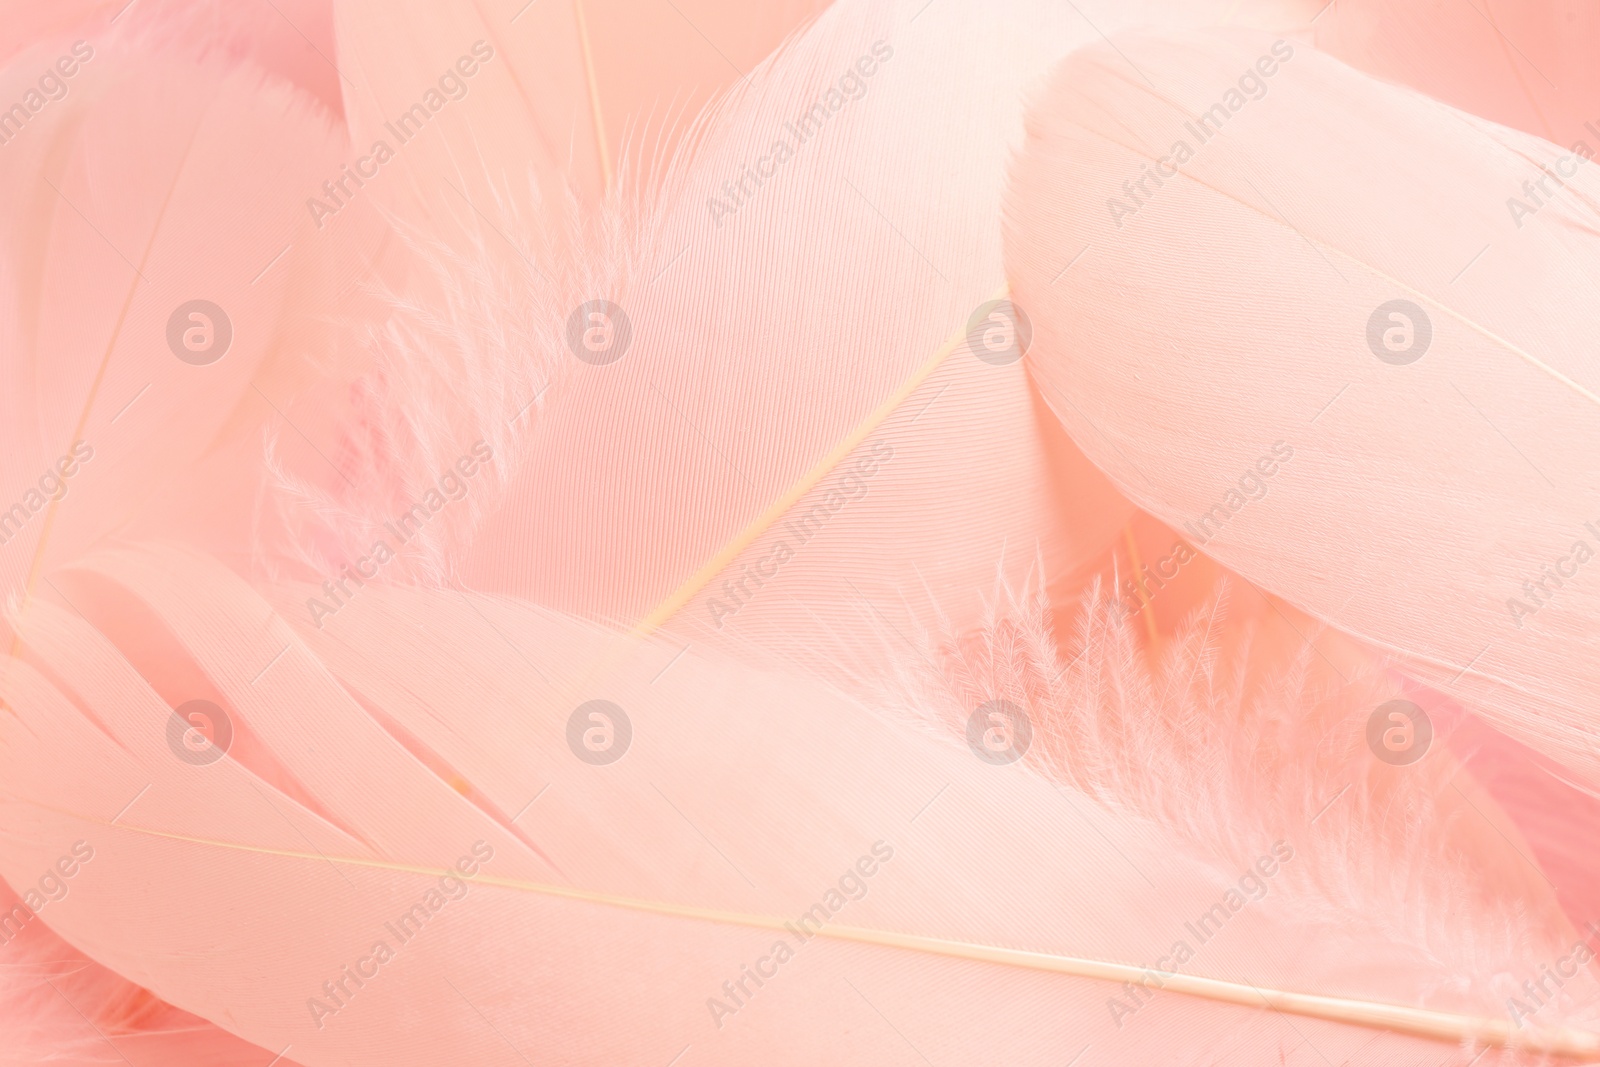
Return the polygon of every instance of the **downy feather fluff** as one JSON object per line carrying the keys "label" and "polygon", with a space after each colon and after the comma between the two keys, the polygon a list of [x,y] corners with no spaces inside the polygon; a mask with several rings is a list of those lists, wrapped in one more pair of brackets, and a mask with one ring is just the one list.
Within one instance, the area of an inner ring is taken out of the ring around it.
{"label": "downy feather fluff", "polygon": [[[1077,442],[1130,498],[1244,577],[1372,646],[1402,658],[1410,674],[1477,709],[1504,732],[1562,763],[1592,789],[1600,780],[1594,695],[1600,682],[1599,586],[1584,571],[1600,547],[1600,514],[1595,514],[1600,385],[1592,358],[1600,252],[1594,220],[1600,185],[1589,164],[1548,143],[1381,83],[1297,43],[1223,32],[1124,36],[1073,55],[1031,112],[1029,142],[1015,167],[1008,202],[1008,263],[1014,289],[1039,326],[1030,364],[1045,397]],[[1543,177],[1541,166],[1562,170],[1529,218],[1514,219],[1506,202]],[[1062,258],[1087,248],[1069,284],[1050,284]]]}
{"label": "downy feather fluff", "polygon": [[[1588,970],[1546,989],[1579,940],[1513,824],[1444,750],[1407,770],[1373,765],[1361,736],[1370,708],[1404,690],[1371,659],[1289,608],[1214,600],[1168,635],[1161,662],[1092,591],[1081,608],[1074,591],[1103,560],[1129,508],[1048,420],[1020,367],[946,361],[917,377],[999,278],[999,181],[1030,78],[1117,17],[850,3],[832,11],[688,135],[657,196],[623,183],[602,215],[550,220],[539,155],[475,160],[445,114],[396,164],[467,182],[425,204],[379,182],[294,244],[295,301],[241,382],[278,402],[250,415],[227,392],[189,398],[213,419],[171,463],[205,463],[174,507],[76,531],[14,605],[0,692],[0,875],[24,888],[76,841],[94,842],[94,864],[42,918],[94,966],[68,991],[99,1043],[51,1046],[86,1062],[160,1043],[155,1062],[441,1063],[891,1062],[1518,1063],[1477,1040],[1593,1049],[1597,990]],[[338,566],[384,510],[410,503],[480,434],[505,464],[419,539],[427,566],[355,582]],[[810,508],[837,513],[760,582],[721,635],[676,625],[708,649],[640,634],[673,621],[695,576],[738,569],[769,504]],[[726,245],[672,247],[712,214],[705,198],[798,107],[821,101],[882,27],[897,51],[720,229]],[[425,11],[397,13],[410,44],[383,57],[377,8],[341,7],[340,49],[360,47],[367,123],[434,79]],[[622,293],[638,328],[630,354],[610,368],[571,364],[562,334],[567,301]],[[302,546],[283,510],[240,537],[263,472],[251,465],[263,423],[275,434],[272,477],[326,508],[321,539]],[[963,741],[973,709],[997,698],[1026,709],[1038,733],[1025,761],[994,767]],[[626,707],[634,736],[622,761],[595,767],[568,740],[578,704],[598,697]],[[226,757],[203,765],[173,758],[173,707],[212,700],[234,732]],[[1386,1025],[1260,1010],[1258,989],[1393,1005]],[[383,295],[329,332],[311,328],[318,280],[349,286],[352,273]],[[1006,589],[1042,547],[1062,625],[1039,592],[984,603],[998,560]],[[841,511],[829,475],[885,439],[896,449]],[[729,648],[860,683],[854,692],[727,658]],[[1227,982],[1244,1005],[1179,991],[1197,976]],[[153,529],[191,546],[88,547]],[[312,581],[267,580],[297,553],[319,565]],[[309,150],[287,186],[339,170]],[[549,406],[519,429],[526,392],[550,384]],[[1424,1041],[1425,1010],[1469,1016]],[[820,908],[830,921],[820,936],[787,928]],[[1183,956],[1165,988],[1145,970]],[[243,1051],[184,1011],[255,1044]],[[440,586],[465,574],[489,593]]]}
{"label": "downy feather fluff", "polygon": [[[964,346],[968,317],[1003,287],[997,218],[1006,149],[1019,133],[1023,91],[1052,61],[1095,33],[1081,16],[1044,5],[917,4],[876,1],[837,4],[700,121],[658,179],[640,186],[646,170],[625,168],[610,206],[570,266],[551,268],[535,253],[508,263],[512,300],[462,300],[539,327],[507,334],[496,319],[474,327],[482,337],[440,346],[468,369],[454,377],[485,386],[451,402],[467,415],[430,426],[431,456],[448,458],[474,437],[518,438],[502,455],[512,482],[479,536],[444,547],[467,583],[624,626],[671,626],[690,639],[802,658],[819,669],[871,674],[879,644],[911,626],[931,587],[955,616],[971,616],[999,561],[1023,569],[1041,549],[1063,575],[1102,552],[1128,508],[1038,408],[1021,367],[984,364]],[[631,323],[632,341],[622,359],[602,367],[579,362],[566,340],[569,317],[591,298],[620,304]],[[365,550],[372,511],[355,508],[345,539]],[[429,366],[426,344],[407,349],[413,367]],[[510,374],[526,374],[515,390],[497,384]],[[494,338],[510,335],[523,347],[510,352]],[[540,406],[518,417],[548,380]]]}
{"label": "downy feather fluff", "polygon": [[[1021,669],[954,668],[904,712],[873,713],[833,691],[652,640],[619,660],[605,631],[566,616],[474,594],[369,587],[320,629],[296,620],[304,587],[268,590],[285,614],[219,565],[183,551],[145,547],[98,555],[58,580],[66,599],[14,616],[26,657],[5,673],[5,817],[0,870],[19,883],[74,839],[93,842],[94,868],[48,916],[67,940],[178,1006],[308,1066],[346,1062],[645,1063],[691,1049],[703,1063],[876,1063],[920,1052],[936,1062],[1062,1063],[1091,1045],[1103,1063],[1467,1062],[1482,1051],[1099,980],[874,943],[885,932],[1145,966],[1267,987],[1501,1018],[1521,979],[1570,954],[1577,936],[1504,837],[1454,791],[1446,758],[1408,770],[1377,766],[1361,750],[1365,708],[1394,690],[1378,675],[1336,677],[1285,628],[1218,645],[1219,607],[1147,679],[1117,617],[1089,610],[1085,654],[1061,670],[1027,609],[1022,643],[989,642],[989,658]],[[1040,742],[1024,762],[996,767],[917,719],[976,693],[1022,699],[1038,717]],[[623,759],[602,768],[574,759],[566,735],[574,697],[615,700],[633,723]],[[234,725],[229,756],[205,766],[172,759],[167,731],[176,703],[213,699]],[[1584,971],[1524,1024],[1523,1038],[1594,1019],[1597,989]],[[440,887],[439,877],[476,848],[472,877]],[[786,928],[822,901],[827,926]],[[588,668],[601,656],[614,668],[597,689]],[[392,928],[419,901],[427,922]]]}

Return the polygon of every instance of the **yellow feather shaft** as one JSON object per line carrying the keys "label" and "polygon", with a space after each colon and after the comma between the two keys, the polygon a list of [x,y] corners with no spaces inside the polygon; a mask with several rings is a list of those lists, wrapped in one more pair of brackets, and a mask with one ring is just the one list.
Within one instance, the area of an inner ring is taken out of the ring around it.
{"label": "yellow feather shaft", "polygon": [[[1199,998],[1452,1043],[1509,1048],[1577,1060],[1600,1060],[1600,1034],[1573,1028],[1520,1028],[1508,1019],[1469,1016],[1385,1003],[1262,988],[1253,984],[1182,974],[1167,974],[1132,965],[860,927],[825,926],[814,936],[1114,983],[1130,982]],[[481,874],[467,878],[457,871],[371,859],[340,857],[212,840],[120,824],[118,829],[192,844],[322,863],[330,863],[438,877],[449,876],[493,887],[676,918],[778,931],[787,929],[782,919],[689,905],[643,900],[591,890],[520,881]]]}

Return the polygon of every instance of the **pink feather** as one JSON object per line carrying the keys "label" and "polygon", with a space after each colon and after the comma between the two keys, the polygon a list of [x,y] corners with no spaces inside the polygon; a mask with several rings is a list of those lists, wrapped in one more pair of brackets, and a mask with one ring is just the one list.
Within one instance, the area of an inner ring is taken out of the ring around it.
{"label": "pink feather", "polygon": [[[1600,399],[1589,352],[1590,287],[1600,272],[1591,213],[1600,195],[1595,175],[1560,148],[1379,83],[1309,49],[1258,35],[1133,36],[1075,54],[1033,114],[1029,145],[1013,174],[1008,253],[1014,289],[1040,326],[1031,364],[1046,398],[1080,445],[1130,497],[1248,579],[1403,661],[1415,676],[1479,709],[1498,727],[1595,784],[1596,585],[1547,575],[1600,546],[1588,505],[1596,485],[1586,435]],[[1573,174],[1522,226],[1506,206],[1525,180],[1559,163]],[[1063,260],[1088,246],[1068,285],[1049,282]]]}
{"label": "pink feather", "polygon": [[[0,150],[5,446],[0,474],[41,497],[0,556],[9,601],[0,672],[0,874],[16,892],[0,922],[28,927],[0,947],[0,1063],[563,1063],[1516,1063],[1600,1055],[1593,863],[1584,852],[1585,600],[1541,603],[1542,636],[1446,678],[1482,588],[1419,555],[1337,476],[1395,423],[1386,457],[1453,429],[1369,399],[1365,437],[1320,418],[1250,511],[1175,564],[1190,501],[1346,353],[1289,315],[1294,351],[1247,346],[1251,301],[1288,290],[1328,321],[1348,310],[1286,228],[1235,210],[1261,181],[1327,246],[1356,240],[1385,280],[1429,288],[1438,262],[1342,220],[1305,137],[1389,149],[1338,191],[1403,232],[1446,244],[1483,192],[1549,147],[1297,51],[1226,138],[1283,157],[1246,172],[1222,143],[1193,165],[1204,191],[1141,199],[1115,235],[1089,234],[1096,192],[1178,108],[1202,106],[1273,38],[1122,31],[1227,19],[1303,33],[1316,12],[1300,1],[1053,5],[1032,0],[627,6],[607,0],[224,6],[155,0],[119,15],[67,88]],[[1461,282],[1496,331],[1558,349],[1517,365],[1578,379],[1574,337],[1492,257],[1490,282]],[[104,8],[18,14],[2,90],[21,94]],[[1381,501],[1458,507],[1506,467],[1458,432],[1482,468],[1470,484],[1417,461],[1364,483]],[[1581,218],[1552,202],[1516,262],[1554,287],[1588,266]],[[1372,717],[1402,698],[1424,706],[1439,735],[1421,763],[1393,766],[1372,742]],[[169,316],[197,295],[224,306],[235,337],[216,363],[175,349]],[[1528,547],[1565,501],[1502,477],[1502,540]],[[1374,183],[1443,159],[1462,188],[1409,217]],[[1036,329],[1028,364],[984,346],[1006,275]],[[585,301],[620,304],[632,335],[614,363],[582,347]],[[1326,503],[1386,554],[1327,566],[1342,544],[1306,530]],[[1420,582],[1435,615],[1374,602],[1350,575]],[[53,501],[37,472],[78,439],[95,442]],[[1477,713],[1533,746],[1492,752]],[[1238,398],[1246,371],[1305,361]],[[1466,531],[1480,583],[1499,561]],[[1204,304],[1183,265],[1228,299]]]}
{"label": "pink feather", "polygon": [[[1016,699],[1037,716],[1040,743],[1022,764],[995,768],[901,714],[877,715],[800,679],[772,677],[660,642],[629,643],[562,616],[476,595],[367,588],[322,628],[290,622],[216,564],[168,549],[102,555],[62,581],[72,606],[35,605],[19,626],[28,657],[6,673],[4,874],[18,883],[51,862],[63,841],[91,840],[95,860],[48,920],[74,944],[175,1004],[311,1066],[361,1056],[387,1063],[431,1063],[454,1048],[483,1063],[641,1061],[693,1047],[706,1062],[873,1062],[904,1053],[905,1034],[929,1057],[1057,1064],[1090,1043],[1114,1062],[1193,1061],[1224,1052],[1235,1063],[1326,1055],[1366,1064],[1425,1054],[1423,1044],[1332,1023],[1263,1016],[1170,992],[1144,997],[1107,983],[793,933],[780,925],[826,899],[837,924],[1139,964],[1170,961],[1177,941],[1199,955],[1183,972],[1479,1014],[1497,1014],[1516,977],[1568,952],[1574,937],[1536,874],[1518,866],[1504,837],[1467,811],[1447,759],[1402,771],[1372,762],[1363,745],[1364,710],[1387,686],[1369,675],[1344,688],[1286,625],[1218,650],[1204,619],[1159,677],[1146,682],[1114,617],[1091,615],[1089,653],[1063,672],[1044,643],[1008,660],[1026,673],[960,670],[916,694],[916,714],[963,709],[974,694]],[[575,700],[599,694],[625,708],[634,732],[624,759],[600,768],[573,758],[565,727]],[[173,758],[166,726],[174,704],[202,695],[233,722],[229,757],[201,766]],[[493,854],[406,936],[389,928],[480,840]],[[730,995],[721,984],[771,952],[776,937],[799,951],[766,986]],[[1599,989],[1584,976],[1535,1021],[1545,1027],[1592,1018]],[[827,896],[876,840],[886,845],[845,901]],[[294,620],[306,588],[275,592]],[[738,915],[774,916],[774,930],[751,930]],[[360,986],[342,975],[362,959]]]}

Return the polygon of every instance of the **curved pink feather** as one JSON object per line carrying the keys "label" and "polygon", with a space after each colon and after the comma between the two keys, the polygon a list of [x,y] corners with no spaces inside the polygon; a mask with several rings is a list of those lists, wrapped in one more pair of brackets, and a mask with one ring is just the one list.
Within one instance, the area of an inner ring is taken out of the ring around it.
{"label": "curved pink feather", "polygon": [[[1246,578],[1404,660],[1418,677],[1480,709],[1500,728],[1595,782],[1596,587],[1543,576],[1600,546],[1586,503],[1596,485],[1586,446],[1600,397],[1587,354],[1594,303],[1586,295],[1600,271],[1591,214],[1600,192],[1593,173],[1559,148],[1379,83],[1303,46],[1255,35],[1136,36],[1081,52],[1063,67],[1032,117],[1030,144],[1013,174],[1008,253],[1014,287],[1041,327],[1032,363],[1046,397],[1080,445],[1135,500]],[[1567,172],[1566,184],[1523,220],[1506,205],[1541,164]],[[1071,286],[1050,286],[1051,262],[1089,244]]]}
{"label": "curved pink feather", "polygon": [[[1541,202],[1525,246],[1469,262],[1458,303],[1435,292],[1436,253],[1489,217],[1472,198],[1553,149],[1358,76],[1296,44],[1257,101],[1232,68],[1272,38],[1120,34],[1125,27],[1227,19],[1292,28],[1317,13],[1299,2],[1121,5],[843,0],[763,61],[818,5],[451,2],[221,5],[149,2],[123,13],[67,89],[0,151],[5,440],[0,472],[41,499],[0,555],[11,610],[0,669],[0,875],[35,897],[80,841],[95,850],[27,936],[78,971],[0,970],[0,1062],[399,1064],[953,1062],[1524,1062],[1351,1025],[1108,981],[1101,965],[1179,964],[1184,976],[1487,1019],[1530,1015],[1509,1037],[1595,1043],[1600,987],[1582,964],[1537,1011],[1517,999],[1579,955],[1595,884],[1572,788],[1544,755],[1480,752],[1483,729],[1311,617],[1345,627],[1580,771],[1592,683],[1586,599],[1540,601],[1537,633],[1469,663],[1470,608],[1510,554],[1528,560],[1567,499],[1514,481],[1494,454],[1422,405],[1370,401],[1356,430],[1319,411],[1314,436],[1255,479],[1271,489],[1204,549],[1309,615],[1176,549],[1193,504],[1253,439],[1342,364],[1333,331],[1350,302],[1314,282],[1319,262],[1358,250],[1357,288],[1397,284],[1441,311],[1432,343],[1505,392],[1582,384],[1580,310],[1557,322],[1551,290],[1581,299],[1592,232],[1570,201]],[[1218,75],[1229,130],[1186,170],[1187,193],[1130,172],[1113,234],[1091,229],[1094,189],[1180,112],[1197,119]],[[1368,716],[1402,694],[1427,706],[1445,740],[1413,768],[1373,759]],[[1469,578],[1417,552],[1415,501],[1453,515],[1486,492],[1513,518],[1446,538]],[[221,361],[184,360],[166,317],[198,294],[224,307],[235,336]],[[622,305],[632,335],[616,363],[588,358],[568,319],[600,297]],[[1035,331],[1027,364],[984,346],[991,307],[1007,276]],[[1026,759],[996,766],[978,715],[1002,699],[1033,727]],[[600,763],[580,714],[598,698],[631,725],[622,760]],[[89,4],[14,20],[17,46],[111,16]],[[232,736],[218,760],[172,710],[196,699]],[[1351,578],[1415,584],[1428,611],[1395,609]],[[16,53],[0,88],[24,94],[54,45]],[[51,491],[37,472],[80,439],[98,443]],[[1443,196],[1393,196],[1436,163],[1460,186]],[[1313,128],[1338,147],[1337,191],[1307,141]],[[1006,243],[1000,227],[1008,153],[1020,146]],[[1453,449],[1481,468],[1456,481],[1436,460]],[[1022,106],[1062,57],[1027,131]],[[1515,403],[1480,416],[1538,430]],[[820,907],[831,927],[814,937],[791,926]],[[1265,320],[1294,344],[1250,344]],[[1495,367],[1509,351],[1540,387]],[[1562,193],[1597,203],[1587,175]],[[1331,499],[1337,534],[1311,527]]]}
{"label": "curved pink feather", "polygon": [[[1328,1053],[1375,1065],[1423,1046],[1310,1019],[1229,1037],[1244,1013],[1175,994],[1157,997],[1133,1024],[1107,1008],[1108,984],[809,936],[781,926],[822,900],[878,841],[878,858],[831,910],[839,924],[1131,962],[1168,958],[1178,940],[1202,954],[1190,970],[1273,985],[1492,1014],[1501,972],[1522,972],[1572,936],[1532,875],[1518,873],[1497,830],[1460,817],[1443,762],[1419,777],[1370,763],[1349,700],[1231,705],[1234,680],[1198,685],[1259,728],[1294,705],[1353,727],[1312,766],[1287,755],[1274,772],[1233,755],[1227,730],[1192,739],[1242,776],[1214,797],[1254,780],[1261,810],[1232,822],[1239,840],[1219,839],[1191,816],[1192,838],[1161,814],[1162,776],[1080,765],[1051,772],[1052,746],[1027,763],[999,769],[909,723],[886,720],[811,684],[689,652],[663,673],[672,645],[635,642],[618,654],[613,635],[556,614],[471,595],[368,588],[322,629],[296,619],[306,587],[276,590],[284,616],[215,563],[166,549],[100,556],[61,581],[74,606],[37,605],[18,625],[28,656],[5,673],[6,838],[0,842],[0,870],[20,881],[63,840],[92,840],[96,856],[49,921],[74,944],[176,1004],[311,1065],[361,1058],[420,1065],[465,1047],[478,1063],[642,1058],[694,1045],[707,1062],[878,1062],[910,1031],[934,1054],[1050,1064],[1091,1042],[1116,1062],[1142,1062],[1163,1048],[1268,1063],[1300,1033]],[[625,757],[602,768],[572,757],[566,730],[572,699],[598,693],[626,708],[634,729]],[[197,694],[214,701],[235,727],[229,755],[205,765],[174,759],[167,731],[172,705]],[[1073,699],[1124,673],[1105,645],[1039,713],[1041,727],[1072,731]],[[799,958],[722,1016],[723,981],[770,950],[787,939]],[[480,885],[448,885],[421,929],[390,929],[478,841]],[[1350,805],[1312,824],[1319,799],[1300,786],[1361,775]],[[1245,907],[1237,873],[1263,851],[1279,855],[1261,897]],[[1391,923],[1420,892],[1450,908],[1398,938]],[[1584,979],[1543,1022],[1587,1019],[1599,990]],[[1119,711],[1124,729],[1154,739],[1172,729],[1136,699]],[[1183,925],[1232,893],[1225,924],[1197,940]],[[1252,654],[1269,674],[1295,644],[1287,626]],[[1445,932],[1466,921],[1485,932],[1516,914],[1516,930],[1472,943]],[[1469,874],[1450,851],[1464,848],[1510,881]],[[1350,865],[1352,833],[1390,865]],[[1388,813],[1398,805],[1437,828],[1436,841]],[[1101,804],[1084,794],[1083,774],[1103,775]],[[772,930],[751,929],[738,915],[773,916]],[[374,943],[393,952],[372,972]],[[364,959],[360,986],[341,975]],[[856,1025],[817,1026],[818,1013]]]}

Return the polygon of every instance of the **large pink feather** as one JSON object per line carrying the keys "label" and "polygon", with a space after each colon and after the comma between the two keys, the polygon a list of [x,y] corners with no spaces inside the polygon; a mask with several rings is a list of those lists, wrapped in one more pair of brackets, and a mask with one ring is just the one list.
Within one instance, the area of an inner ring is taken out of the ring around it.
{"label": "large pink feather", "polygon": [[[1590,442],[1600,397],[1589,354],[1594,283],[1600,272],[1592,215],[1600,188],[1589,164],[1559,148],[1374,81],[1312,50],[1261,36],[1134,36],[1076,54],[1033,114],[1029,146],[1013,175],[1009,256],[1014,287],[1040,327],[1032,366],[1049,401],[1080,445],[1133,499],[1250,580],[1404,660],[1417,676],[1483,710],[1497,726],[1596,783],[1597,587],[1579,572],[1598,547]],[[1069,284],[1052,285],[1053,263],[1088,246]],[[1543,181],[1549,195],[1527,200],[1527,180]],[[1563,173],[1559,189],[1539,168]]]}
{"label": "large pink feather", "polygon": [[[1055,250],[1074,200],[1106,170],[1105,135],[1131,146],[1253,38],[1102,35],[1131,26],[1225,19],[1292,30],[1317,13],[1299,0],[1123,5],[842,0],[764,62],[760,59],[821,4],[627,6],[607,0],[222,5],[150,0],[102,30],[69,91],[0,148],[4,358],[11,427],[0,475],[37,485],[0,574],[11,597],[0,662],[0,873],[17,892],[0,920],[0,1063],[694,1063],[1510,1063],[1600,1055],[1600,988],[1588,967],[1596,886],[1566,768],[1527,750],[1482,755],[1485,727],[1434,692],[1388,673],[1386,653],[1572,765],[1575,731],[1538,730],[1593,688],[1582,668],[1535,679],[1431,670],[1415,617],[1380,613],[1304,566],[1305,531],[1283,521],[1272,544],[1207,541],[1216,558],[1313,615],[1197,559],[1157,590],[1196,464],[1185,426],[1225,454],[1240,442],[1191,409],[1237,375],[1177,281],[1132,253],[1111,275],[1092,248]],[[1381,108],[1480,190],[1506,169],[1487,154],[1542,146],[1307,56],[1314,77],[1225,112],[1231,139],[1252,143],[1238,109],[1271,115],[1274,145],[1298,144],[1309,113],[1348,145],[1384,143]],[[1030,367],[1003,343],[1001,206],[1008,153],[1021,146],[1009,267],[1038,331]],[[180,291],[223,304],[236,333],[224,360],[189,359],[165,331]],[[1371,726],[1399,698],[1424,705],[1440,735],[1421,763],[1391,766]],[[620,303],[632,334],[614,363],[582,344],[590,300]],[[1128,351],[1180,378],[1208,356],[1182,404],[1134,410],[1151,375]],[[1199,198],[1169,240],[1216,264],[1214,204]],[[112,12],[72,5],[11,28],[70,40]],[[107,447],[76,462],[56,503],[35,468],[82,434]],[[11,57],[0,89],[21,93],[59,49],[47,42]],[[1270,228],[1253,234],[1285,288],[1310,275]],[[1163,297],[1205,326],[1146,350]],[[1523,251],[1522,266],[1585,265],[1583,236]],[[1300,176],[1297,211],[1327,206],[1293,152],[1254,187]],[[1537,316],[1473,290],[1477,302],[1543,339]],[[1022,103],[1065,56],[1024,145]],[[1222,145],[1214,145],[1207,195],[1237,193]],[[1465,586],[1438,567],[1418,572],[1437,603]],[[1406,251],[1378,241],[1371,258],[1405,278]],[[1560,504],[1514,489],[1545,521]],[[1141,516],[1085,454],[1157,517]],[[1540,224],[1580,222],[1542,203]],[[1367,455],[1335,435],[1328,456]]]}
{"label": "large pink feather", "polygon": [[[1053,572],[1068,574],[1102,552],[1128,508],[1042,415],[1019,364],[980,361],[965,342],[969,317],[1003,287],[996,220],[1006,146],[1018,133],[1023,89],[1067,49],[1094,35],[1084,18],[1037,5],[996,12],[967,4],[932,7],[876,2],[838,5],[702,120],[656,189],[619,189],[606,224],[570,267],[523,264],[485,227],[476,272],[449,263],[439,288],[466,287],[437,342],[425,333],[404,349],[412,373],[450,361],[438,380],[467,383],[433,422],[399,436],[422,438],[418,467],[449,465],[479,436],[496,447],[494,476],[509,482],[503,503],[477,487],[459,516],[486,502],[492,515],[467,552],[445,522],[439,532],[452,568],[473,584],[628,626],[672,626],[689,639],[798,657],[868,674],[881,646],[930,623],[936,606],[963,621],[975,618],[1001,566],[1019,576],[1043,554]],[[569,345],[568,322],[593,298],[621,305],[632,329],[626,354],[608,366],[582,362]],[[377,519],[426,487],[416,482],[358,519],[350,551],[366,553]],[[777,167],[758,191],[745,166]],[[785,129],[816,105],[804,137]],[[965,85],[948,78],[952,63],[973,75]],[[777,140],[788,139],[781,167],[772,155]]]}
{"label": "large pink feather", "polygon": [[[429,1063],[456,1053],[480,1062],[647,1062],[692,1048],[703,1062],[878,1062],[917,1049],[936,1059],[1058,1063],[1092,1044],[1110,1062],[1338,1059],[1372,1065],[1447,1051],[1328,1022],[1258,1015],[1170,992],[1147,998],[1110,983],[785,930],[820,899],[842,926],[1143,965],[1187,942],[1197,959],[1175,970],[1271,986],[1494,1016],[1517,976],[1568,952],[1575,935],[1504,840],[1452,791],[1447,761],[1404,770],[1375,764],[1365,750],[1363,706],[1386,689],[1371,677],[1334,696],[1326,670],[1285,626],[1218,673],[1193,669],[1216,649],[1198,630],[1156,705],[1142,698],[1113,619],[1090,656],[1028,696],[996,676],[951,674],[952,689],[924,692],[920,707],[959,706],[971,681],[1026,702],[1044,732],[1026,761],[999,768],[897,716],[876,716],[827,690],[648,641],[617,655],[604,631],[550,613],[473,595],[365,589],[322,628],[292,624],[216,564],[167,549],[101,556],[60,581],[71,605],[36,604],[18,626],[30,659],[5,673],[6,877],[21,883],[79,838],[96,853],[48,921],[74,944],[176,1004],[302,1063]],[[598,696],[625,708],[633,733],[623,758],[602,767],[576,757],[566,726],[576,699]],[[177,759],[169,737],[173,703],[208,698],[234,728],[229,755],[205,764]],[[481,840],[474,884],[448,884],[420,931],[389,928]],[[1140,743],[1169,743],[1186,730],[1200,776],[1186,781],[1140,766]],[[1530,1026],[1586,1020],[1599,989],[1581,977]],[[721,984],[763,958],[770,982],[731,996]],[[878,840],[878,859],[837,898],[827,896]],[[306,588],[275,592],[295,619]],[[1269,735],[1301,739],[1260,760]],[[781,968],[770,955],[777,939],[798,950]],[[599,656],[613,666],[597,688],[589,667]],[[773,916],[773,929],[752,929],[741,916]],[[1240,872],[1260,868],[1246,905]],[[1184,727],[1202,708],[1218,728]],[[1182,795],[1222,806],[1177,808]],[[362,985],[342,976],[362,959]]]}
{"label": "large pink feather", "polygon": [[[214,526],[251,515],[259,478],[260,424],[274,417],[271,380],[281,347],[304,360],[316,341],[306,322],[343,289],[318,264],[338,261],[340,245],[311,241],[314,229],[291,192],[336,160],[343,140],[308,99],[264,80],[255,68],[197,65],[123,44],[62,41],[15,58],[7,69],[3,92],[17,92],[64,55],[73,62],[64,94],[15,132],[0,154],[7,301],[3,459],[7,490],[0,571],[8,591],[37,582],[42,569],[79,554],[104,535],[136,524],[216,543]],[[247,467],[235,463],[219,489],[190,482],[193,464],[229,432],[249,438]],[[234,521],[220,550],[249,551],[248,527]],[[184,505],[199,495],[208,501],[199,520]]]}

